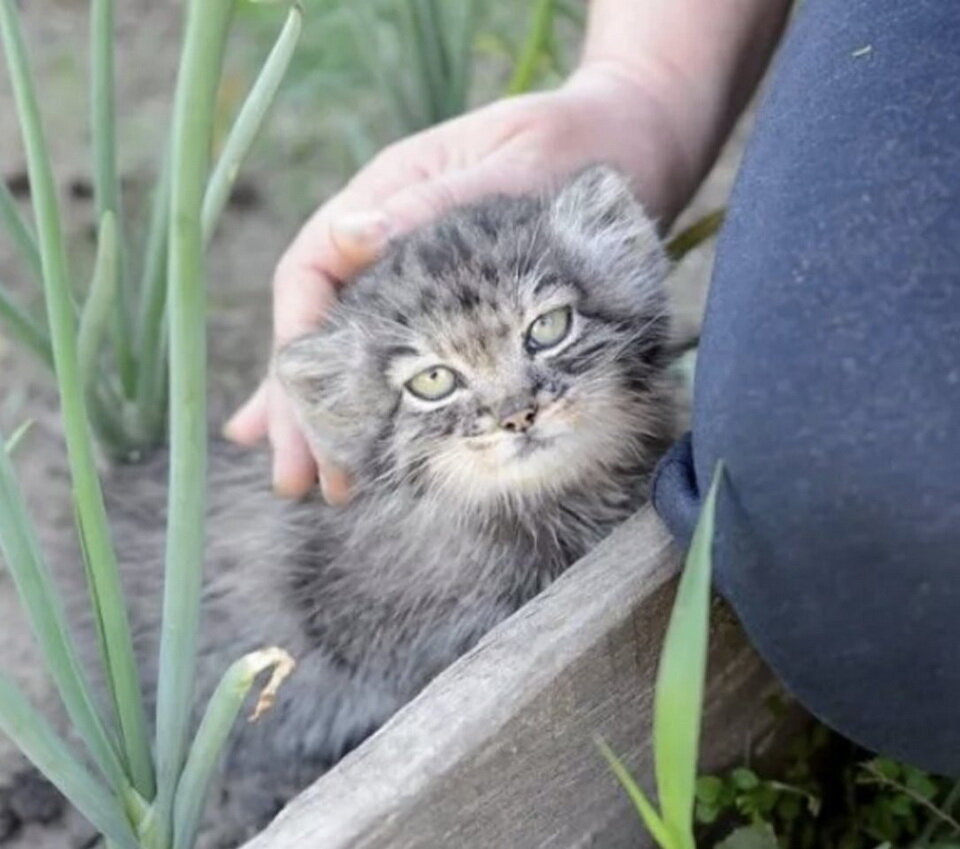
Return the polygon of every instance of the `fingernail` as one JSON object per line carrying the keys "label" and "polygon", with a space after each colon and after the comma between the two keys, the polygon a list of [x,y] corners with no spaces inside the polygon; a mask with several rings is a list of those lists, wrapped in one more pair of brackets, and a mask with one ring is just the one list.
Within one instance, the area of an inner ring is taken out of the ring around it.
{"label": "fingernail", "polygon": [[236,425],[235,417],[231,417],[221,428],[221,434],[223,438],[234,443],[241,444],[242,440],[238,436],[235,431]]}
{"label": "fingernail", "polygon": [[325,501],[332,506],[343,506],[349,502],[351,495],[348,482],[344,476],[340,475],[335,475],[332,480],[328,475],[321,473],[319,477],[321,492]]}
{"label": "fingernail", "polygon": [[379,212],[361,212],[347,214],[333,221],[331,226],[335,239],[341,240],[370,249],[377,249],[385,245],[390,235],[390,225],[386,216]]}

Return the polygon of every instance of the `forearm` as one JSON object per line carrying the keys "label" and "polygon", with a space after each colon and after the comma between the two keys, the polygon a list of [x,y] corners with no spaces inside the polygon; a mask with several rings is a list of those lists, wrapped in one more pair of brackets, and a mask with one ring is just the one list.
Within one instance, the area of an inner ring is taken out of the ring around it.
{"label": "forearm", "polygon": [[[709,168],[732,125],[758,83],[781,34],[791,0],[592,0],[582,63],[567,85],[587,87],[604,85],[602,78],[621,88],[622,114],[609,116],[608,136],[619,146],[615,159],[636,177],[664,217],[670,218],[684,205]],[[634,140],[648,137],[635,124],[652,120],[661,122],[661,132],[655,135],[659,149],[637,145]],[[636,89],[642,114],[631,114],[629,89]]]}

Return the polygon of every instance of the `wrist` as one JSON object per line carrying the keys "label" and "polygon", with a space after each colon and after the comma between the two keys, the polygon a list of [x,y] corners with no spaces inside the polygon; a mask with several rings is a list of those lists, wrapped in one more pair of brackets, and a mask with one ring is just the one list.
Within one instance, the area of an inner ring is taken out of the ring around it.
{"label": "wrist", "polygon": [[573,73],[560,89],[561,95],[569,100],[569,111],[575,117],[568,143],[583,148],[583,159],[607,161],[631,177],[638,196],[652,216],[667,227],[691,197],[705,170],[704,162],[712,158],[712,151],[704,152],[697,147],[699,128],[690,125],[686,91],[683,81],[667,70],[643,72],[601,60],[587,60]]}

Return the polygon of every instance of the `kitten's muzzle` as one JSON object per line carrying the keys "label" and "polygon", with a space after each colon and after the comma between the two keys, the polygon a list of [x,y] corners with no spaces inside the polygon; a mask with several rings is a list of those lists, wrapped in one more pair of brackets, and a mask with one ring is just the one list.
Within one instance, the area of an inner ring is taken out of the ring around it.
{"label": "kitten's muzzle", "polygon": [[497,416],[500,427],[504,430],[511,433],[526,433],[535,423],[539,407],[535,400],[527,396],[515,396],[503,402],[497,410]]}

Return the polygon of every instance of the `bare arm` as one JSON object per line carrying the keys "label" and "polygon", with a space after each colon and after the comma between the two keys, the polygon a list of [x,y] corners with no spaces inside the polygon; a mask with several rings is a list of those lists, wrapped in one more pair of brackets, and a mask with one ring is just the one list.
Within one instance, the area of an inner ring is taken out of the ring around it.
{"label": "bare arm", "polygon": [[[278,264],[274,279],[274,342],[278,346],[317,327],[340,286],[375,259],[390,237],[423,223],[450,207],[495,192],[542,191],[586,164],[607,160],[632,176],[638,195],[652,214],[667,222],[679,212],[707,171],[729,129],[765,69],[786,18],[790,0],[593,0],[582,64],[558,90],[502,100],[394,144],[379,155],[309,219]],[[273,485],[281,495],[300,496],[313,486],[319,466],[324,495],[332,502],[342,502],[349,496],[349,478],[312,453],[277,382],[270,376],[225,428],[228,437],[248,445],[268,436],[274,452]]]}
{"label": "bare arm", "polygon": [[624,100],[630,97],[627,89],[634,88],[638,102],[650,97],[661,113],[661,131],[653,133],[627,108],[618,137],[625,139],[621,166],[637,178],[639,195],[657,199],[660,212],[672,218],[682,208],[708,170],[734,122],[752,94],[767,65],[782,32],[791,0],[593,0],[581,64],[567,85],[582,85],[585,78],[608,76],[624,85]]}

